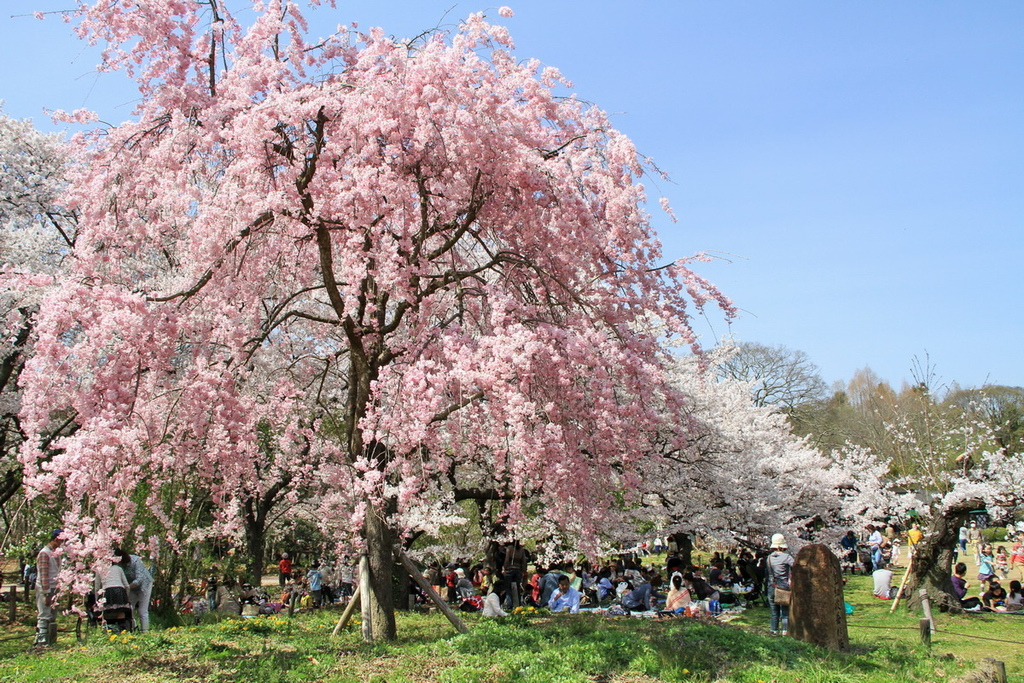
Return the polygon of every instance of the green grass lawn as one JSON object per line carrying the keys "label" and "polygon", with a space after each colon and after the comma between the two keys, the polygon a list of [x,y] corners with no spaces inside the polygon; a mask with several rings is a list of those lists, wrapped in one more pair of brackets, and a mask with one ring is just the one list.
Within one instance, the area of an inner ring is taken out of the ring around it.
{"label": "green grass lawn", "polygon": [[[355,626],[336,638],[330,636],[338,611],[286,617],[226,620],[194,627],[156,629],[147,634],[114,636],[92,630],[80,644],[72,632],[62,632],[57,647],[32,652],[29,619],[6,628],[0,646],[0,681],[22,682],[47,681],[203,681],[330,682],[375,681],[379,683],[562,682],[652,683],[660,681],[733,681],[741,683],[874,681],[947,681],[969,670],[984,656],[1005,661],[1011,681],[1024,682],[1024,617],[992,615],[937,615],[938,630],[929,653],[920,643],[917,627],[919,615],[901,608],[890,616],[890,604],[873,598],[868,577],[854,577],[847,588],[847,600],[856,606],[850,621],[851,653],[838,654],[767,633],[768,610],[755,607],[727,625],[695,619],[651,620],[628,618],[608,619],[591,615],[517,616],[495,621],[467,615],[470,633],[458,636],[441,615],[401,614],[399,641],[390,644],[364,645]],[[73,629],[74,623],[64,618],[61,629]]]}

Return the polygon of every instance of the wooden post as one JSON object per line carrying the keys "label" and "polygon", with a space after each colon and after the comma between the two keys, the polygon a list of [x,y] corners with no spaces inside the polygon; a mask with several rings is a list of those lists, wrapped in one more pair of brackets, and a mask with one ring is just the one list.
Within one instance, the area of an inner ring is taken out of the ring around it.
{"label": "wooden post", "polygon": [[407,571],[410,576],[446,616],[453,626],[461,633],[468,633],[468,628],[465,624],[443,599],[434,590],[424,578],[404,550],[400,548],[396,548],[396,553],[400,561]]}
{"label": "wooden post", "polygon": [[921,618],[919,621],[919,627],[922,644],[929,648],[931,647],[931,622],[926,618]]}
{"label": "wooden post", "polygon": [[355,608],[359,606],[360,600],[360,586],[357,585],[336,626],[331,635],[336,637],[339,633],[347,624],[354,612]]}
{"label": "wooden post", "polygon": [[1007,677],[1005,663],[991,658],[984,658],[981,662],[978,668],[991,674],[993,680],[997,683],[1007,683]]}
{"label": "wooden post", "polygon": [[930,598],[926,589],[922,588],[919,593],[924,614],[930,625],[931,632],[934,633],[935,629],[934,619],[933,619],[930,602]]}
{"label": "wooden post", "polygon": [[372,642],[372,616],[370,595],[371,593],[371,584],[370,567],[368,555],[364,552],[361,556],[360,561],[360,568],[359,587],[362,594],[361,599],[361,609],[362,621],[361,630],[363,638],[365,642]]}
{"label": "wooden post", "polygon": [[9,618],[11,622],[15,622],[17,615],[17,586],[13,584],[10,588],[9,601]]}
{"label": "wooden post", "polygon": [[913,554],[911,554],[907,569],[904,575],[890,610],[890,614],[894,613],[898,606],[901,600],[904,588],[906,585],[910,576],[913,566]]}

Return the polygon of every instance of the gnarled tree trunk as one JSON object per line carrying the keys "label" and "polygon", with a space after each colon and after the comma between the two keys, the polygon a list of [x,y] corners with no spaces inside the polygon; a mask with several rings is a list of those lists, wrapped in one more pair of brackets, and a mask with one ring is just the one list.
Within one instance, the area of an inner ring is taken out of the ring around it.
{"label": "gnarled tree trunk", "polygon": [[984,507],[984,502],[979,499],[972,499],[958,504],[933,516],[930,527],[915,547],[910,574],[906,587],[908,608],[916,609],[920,603],[920,589],[925,589],[933,606],[942,609],[961,610],[960,602],[954,594],[951,581],[951,571],[955,547],[958,540],[958,530],[972,510]]}

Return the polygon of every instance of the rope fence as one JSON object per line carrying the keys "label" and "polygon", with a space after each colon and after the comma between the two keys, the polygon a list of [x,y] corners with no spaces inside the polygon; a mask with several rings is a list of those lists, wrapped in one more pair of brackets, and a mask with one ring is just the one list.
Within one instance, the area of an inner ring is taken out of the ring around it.
{"label": "rope fence", "polygon": [[[1020,646],[1024,646],[1024,642],[967,634],[944,630],[936,630],[935,634],[947,635],[965,638],[1005,643]],[[875,626],[860,624],[848,623],[848,627],[854,628],[893,631],[902,630],[919,631],[919,627],[901,627]]]}

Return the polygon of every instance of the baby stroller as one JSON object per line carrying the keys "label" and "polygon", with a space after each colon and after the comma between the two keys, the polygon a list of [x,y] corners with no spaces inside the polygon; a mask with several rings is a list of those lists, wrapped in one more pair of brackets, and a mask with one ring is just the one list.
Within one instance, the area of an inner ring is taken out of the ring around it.
{"label": "baby stroller", "polygon": [[87,604],[90,617],[90,624],[96,623],[111,633],[131,632],[134,628],[133,610],[128,597],[128,592],[119,585],[101,590],[98,596],[90,594],[91,604]]}

